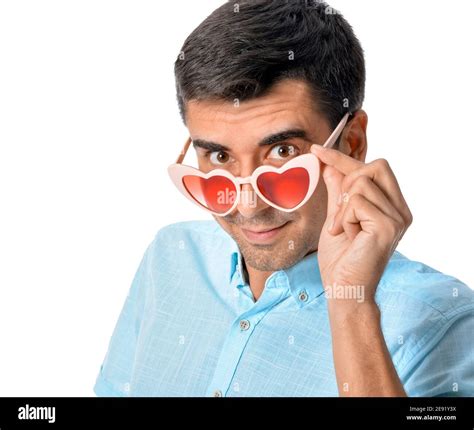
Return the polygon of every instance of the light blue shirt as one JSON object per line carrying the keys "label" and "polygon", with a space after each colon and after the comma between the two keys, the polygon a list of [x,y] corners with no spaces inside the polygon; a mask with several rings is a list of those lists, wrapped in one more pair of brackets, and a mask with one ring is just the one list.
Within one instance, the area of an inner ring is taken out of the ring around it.
{"label": "light blue shirt", "polygon": [[[98,396],[338,396],[332,352],[326,297],[322,286],[316,253],[309,255],[289,269],[275,272],[267,279],[263,293],[256,303],[241,270],[241,255],[236,244],[215,221],[176,223],[161,229],[147,249],[135,276],[112,337],[94,389]],[[455,278],[440,273],[421,263],[409,260],[396,251],[386,268],[377,290],[376,299],[381,311],[383,334],[397,372],[409,396],[474,396],[473,336],[474,330],[474,292]]]}

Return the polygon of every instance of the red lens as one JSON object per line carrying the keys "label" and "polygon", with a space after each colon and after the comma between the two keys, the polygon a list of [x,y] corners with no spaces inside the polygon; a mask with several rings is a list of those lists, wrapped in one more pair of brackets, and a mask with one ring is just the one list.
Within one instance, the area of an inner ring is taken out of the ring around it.
{"label": "red lens", "polygon": [[302,202],[306,196],[309,188],[309,172],[304,168],[299,167],[289,169],[280,174],[275,172],[269,172],[259,175],[257,179],[257,187],[264,197],[279,207],[286,209],[292,209]]}
{"label": "red lens", "polygon": [[201,205],[219,214],[222,214],[228,211],[234,204],[236,196],[236,189],[234,183],[229,179],[223,176],[216,175],[206,179],[198,176],[189,175],[183,177],[183,184],[192,197]]}

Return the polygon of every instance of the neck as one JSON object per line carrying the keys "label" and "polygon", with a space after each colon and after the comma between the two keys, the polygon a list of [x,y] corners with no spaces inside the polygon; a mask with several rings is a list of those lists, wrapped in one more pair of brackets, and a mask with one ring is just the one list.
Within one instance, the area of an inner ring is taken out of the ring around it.
{"label": "neck", "polygon": [[[250,288],[256,302],[259,299],[263,292],[265,285],[266,281],[273,272],[274,271],[261,271],[254,268],[246,265],[244,258],[242,256],[243,275],[247,280],[249,284]],[[305,254],[305,258],[308,255],[318,251],[318,248],[316,247]]]}
{"label": "neck", "polygon": [[248,278],[250,288],[254,297],[256,302],[259,299],[263,292],[265,285],[265,283],[268,278],[273,272],[271,271],[260,271],[251,267],[245,265],[244,261],[244,271]]}

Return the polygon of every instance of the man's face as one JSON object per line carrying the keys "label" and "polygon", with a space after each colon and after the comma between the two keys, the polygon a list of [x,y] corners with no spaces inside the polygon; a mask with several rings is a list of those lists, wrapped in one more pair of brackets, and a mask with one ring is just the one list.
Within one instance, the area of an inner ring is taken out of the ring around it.
{"label": "man's face", "polygon": [[[282,166],[286,162],[299,155],[310,152],[312,143],[323,144],[332,131],[326,119],[315,109],[306,84],[299,81],[287,80],[276,84],[268,95],[238,104],[220,101],[190,101],[187,105],[186,118],[189,131],[195,145],[200,169],[205,172],[218,168],[227,170],[236,176],[245,177],[250,176],[256,168],[262,165]],[[224,217],[214,217],[220,225],[237,243],[247,265],[261,271],[274,271],[290,267],[309,253],[317,249],[321,229],[326,217],[327,196],[324,181],[320,179],[316,191],[305,205],[291,213],[282,212],[266,204],[257,197],[248,183],[241,188],[243,197],[234,212]]]}

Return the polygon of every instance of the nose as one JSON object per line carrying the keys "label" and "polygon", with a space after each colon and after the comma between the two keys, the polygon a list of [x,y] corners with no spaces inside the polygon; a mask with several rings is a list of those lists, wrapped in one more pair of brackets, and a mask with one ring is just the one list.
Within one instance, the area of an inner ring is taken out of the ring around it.
{"label": "nose", "polygon": [[240,197],[237,207],[239,213],[246,218],[250,218],[254,217],[257,213],[269,206],[259,198],[256,193],[251,184],[243,184],[241,188]]}
{"label": "nose", "polygon": [[[262,210],[268,207],[268,205],[258,197],[256,192],[250,183],[241,184],[240,193],[240,198],[238,203],[236,209],[244,218],[251,218],[253,217]],[[239,171],[234,173],[242,178],[249,178],[260,165],[258,158],[254,157],[249,157],[249,158],[241,161]]]}

